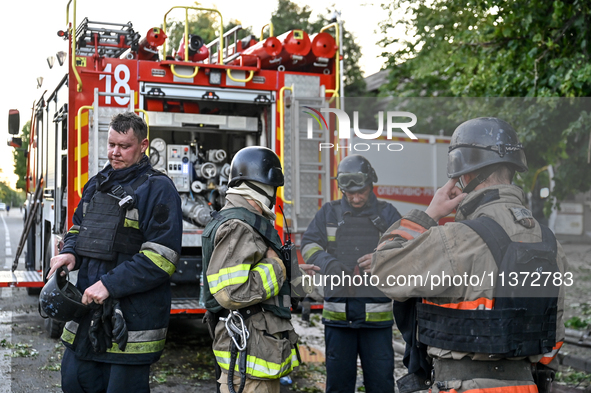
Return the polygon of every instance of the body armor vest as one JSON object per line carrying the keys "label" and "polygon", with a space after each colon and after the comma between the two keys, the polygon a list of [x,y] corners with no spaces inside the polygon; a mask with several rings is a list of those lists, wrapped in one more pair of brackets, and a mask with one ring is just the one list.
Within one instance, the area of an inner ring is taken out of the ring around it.
{"label": "body armor vest", "polygon": [[[202,236],[203,276],[207,277],[207,271],[215,243],[215,236],[218,229],[222,224],[231,219],[237,219],[244,222],[256,230],[259,235],[264,238],[266,244],[274,250],[280,258],[283,258],[282,245],[281,241],[277,232],[269,220],[244,208],[238,207],[226,209],[220,212],[215,211],[211,214],[213,219],[205,228]],[[290,304],[285,304],[283,299],[290,296],[290,285],[287,279],[286,279],[276,297],[278,301],[277,305],[266,302],[259,303],[264,310],[274,313],[279,318],[290,319],[291,315],[290,308]],[[204,279],[202,290],[204,291],[205,306],[210,312],[217,313],[223,309],[211,293],[207,279]],[[286,271],[290,271],[290,266],[286,266]]]}
{"label": "body armor vest", "polygon": [[[493,255],[498,268],[498,274],[494,291],[494,305],[492,310],[467,310],[451,309],[429,304],[417,304],[419,334],[419,342],[435,347],[454,351],[496,354],[502,357],[516,357],[543,354],[551,351],[556,342],[557,302],[560,286],[553,283],[554,273],[559,271],[557,264],[557,242],[552,232],[546,227],[542,225],[542,242],[536,243],[513,242],[501,226],[489,217],[480,217],[476,219],[461,222],[474,230],[485,242]],[[508,279],[517,272],[518,285],[510,285]],[[544,273],[551,275],[547,285],[543,285]],[[522,272],[528,272],[528,277],[524,280]]]}
{"label": "body armor vest", "polygon": [[[133,201],[135,190],[151,176],[162,173],[150,169],[143,175],[138,178],[128,186],[122,187],[118,184],[114,186],[107,192],[97,190],[93,196],[87,208],[80,225],[80,229],[75,248],[77,255],[107,261],[116,261],[119,254],[133,255],[139,252],[142,245],[145,241],[140,229],[124,225],[127,212],[133,208],[134,203],[120,204],[127,196],[132,197],[127,201]],[[113,189],[118,189],[120,197],[113,194]]]}
{"label": "body armor vest", "polygon": [[[369,216],[354,216],[349,212],[343,212],[340,199],[331,202],[337,221],[338,225],[334,242],[328,246],[328,253],[334,256],[349,270],[357,274],[364,275],[359,270],[357,260],[364,255],[373,253],[377,245],[382,234],[387,230],[388,227],[379,215]],[[354,290],[354,294],[350,291],[349,296],[372,297],[384,297],[383,293],[373,287],[357,286],[349,289]],[[378,210],[381,211],[386,202],[378,201]],[[338,295],[341,291],[337,290],[334,295]],[[388,299],[384,298],[385,303],[391,301]],[[330,296],[330,290],[326,294]]]}

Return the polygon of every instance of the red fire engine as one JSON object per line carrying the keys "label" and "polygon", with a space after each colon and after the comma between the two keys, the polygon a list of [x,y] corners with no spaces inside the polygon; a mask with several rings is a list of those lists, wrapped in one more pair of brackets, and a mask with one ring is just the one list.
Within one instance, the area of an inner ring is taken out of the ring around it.
{"label": "red fire engine", "polygon": [[[149,155],[153,166],[171,177],[181,197],[184,221],[181,259],[172,278],[173,296],[172,314],[197,314],[205,311],[199,304],[199,284],[201,273],[201,233],[213,210],[223,207],[231,158],[242,146],[257,145],[271,147],[280,157],[284,167],[286,183],[279,191],[276,227],[283,238],[287,223],[297,242],[319,207],[331,197],[331,179],[334,157],[318,150],[318,142],[332,142],[331,129],[316,129],[312,139],[307,138],[300,106],[311,108],[334,107],[338,101],[340,82],[339,25],[333,22],[311,37],[304,30],[293,30],[275,37],[270,26],[270,36],[266,39],[244,34],[240,25],[224,33],[221,13],[215,10],[192,7],[172,7],[164,17],[162,28],[154,27],[142,39],[130,23],[122,24],[93,22],[86,18],[77,26],[75,12],[67,25],[67,30],[58,32],[68,43],[68,71],[54,89],[38,99],[33,108],[27,170],[28,215],[19,255],[27,239],[25,265],[2,274],[0,285],[35,287],[41,287],[51,258],[58,253],[60,241],[72,224],[72,217],[86,182],[107,164],[107,137],[109,120],[115,113],[134,110],[149,124]],[[170,12],[185,11],[185,27],[188,12],[213,12],[220,17],[219,35],[213,42],[204,43],[199,36],[188,34],[187,27],[179,48],[174,56],[167,56],[166,22]]]}

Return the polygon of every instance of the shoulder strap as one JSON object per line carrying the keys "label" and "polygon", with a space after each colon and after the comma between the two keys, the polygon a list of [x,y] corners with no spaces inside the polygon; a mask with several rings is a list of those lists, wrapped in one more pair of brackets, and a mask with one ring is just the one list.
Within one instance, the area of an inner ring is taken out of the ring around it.
{"label": "shoulder strap", "polygon": [[331,205],[336,218],[337,224],[337,226],[340,226],[344,224],[344,219],[343,210],[341,204],[341,199],[340,199],[329,202]]}
{"label": "shoulder strap", "polygon": [[388,225],[382,218],[380,214],[386,206],[387,202],[383,201],[379,201],[378,200],[377,205],[378,214],[373,215],[369,217],[374,226],[376,227],[381,234],[385,233],[389,226]]}
{"label": "shoulder strap", "polygon": [[514,242],[512,241],[505,231],[497,222],[490,218],[485,216],[482,216],[475,219],[462,221],[459,222],[469,227],[477,233],[487,245],[493,256],[498,267],[500,268],[501,263],[509,245]]}
{"label": "shoulder strap", "polygon": [[224,210],[221,212],[216,212],[217,214],[212,213],[212,217],[215,219],[226,221],[230,219],[238,219],[246,223],[256,230],[268,243],[278,250],[280,250],[282,246],[281,240],[277,232],[271,222],[258,214],[255,214],[242,207],[237,207]]}
{"label": "shoulder strap", "polygon": [[146,172],[129,184],[123,187],[125,191],[126,191],[128,195],[134,196],[136,190],[152,176],[164,175],[162,172],[154,170],[153,168],[149,168]]}

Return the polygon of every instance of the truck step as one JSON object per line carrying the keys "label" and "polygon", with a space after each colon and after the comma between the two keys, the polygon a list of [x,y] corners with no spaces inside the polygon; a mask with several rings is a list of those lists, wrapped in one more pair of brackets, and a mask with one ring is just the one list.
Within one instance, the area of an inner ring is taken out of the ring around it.
{"label": "truck step", "polygon": [[40,288],[44,286],[44,284],[41,273],[40,271],[30,271],[18,270],[14,272],[8,271],[0,271],[0,287],[38,287]]}
{"label": "truck step", "polygon": [[207,310],[199,305],[199,299],[173,299],[171,306],[171,314],[204,314]]}

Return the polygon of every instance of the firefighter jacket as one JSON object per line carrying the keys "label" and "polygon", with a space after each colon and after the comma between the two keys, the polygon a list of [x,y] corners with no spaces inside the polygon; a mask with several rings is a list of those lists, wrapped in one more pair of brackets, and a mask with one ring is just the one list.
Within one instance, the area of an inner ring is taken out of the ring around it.
{"label": "firefighter jacket", "polygon": [[[352,275],[364,275],[359,271],[357,260],[361,257],[374,251],[381,235],[386,229],[400,218],[400,214],[391,204],[378,200],[372,191],[365,206],[360,209],[353,209],[344,196],[339,200],[326,203],[316,214],[302,238],[302,254],[305,262],[319,266],[321,274],[339,274],[342,270]],[[392,301],[386,297],[376,288],[364,286],[342,288],[332,291],[325,285],[324,296],[323,323],[328,326],[358,328],[367,327],[387,327],[393,325],[393,310]],[[335,265],[340,267],[335,270]]]}
{"label": "firefighter jacket", "polygon": [[[538,244],[544,241],[550,242],[556,253],[556,265],[563,277],[567,269],[566,257],[559,243],[543,235],[542,229],[524,206],[525,195],[521,189],[512,185],[495,185],[471,192],[457,208],[456,221],[440,226],[423,211],[413,210],[392,226],[382,238],[372,261],[372,274],[377,275],[382,283],[388,282],[381,290],[390,298],[401,301],[413,297],[422,297],[424,304],[434,305],[437,310],[494,310],[495,300],[495,286],[500,284],[497,265],[492,253],[483,239],[467,225],[460,223],[466,220],[473,220],[479,217],[489,217],[501,226],[513,242]],[[556,355],[563,342],[565,332],[563,320],[564,300],[564,283],[560,285],[555,309],[555,345],[549,352],[529,356],[529,361],[548,365]],[[449,359],[496,360],[504,356],[473,351],[457,351],[428,346],[428,354],[435,359]],[[458,331],[473,325],[474,321],[467,317],[461,326],[457,326]],[[459,282],[459,277],[479,277],[479,282]],[[459,340],[463,334],[457,334]],[[451,279],[445,278],[447,274]]]}
{"label": "firefighter jacket", "polygon": [[[238,310],[253,306],[260,305],[262,310],[246,317],[245,323],[250,335],[247,342],[246,353],[246,376],[252,379],[277,379],[288,374],[299,365],[297,345],[298,337],[291,324],[289,311],[290,299],[289,290],[285,294],[283,290],[286,279],[286,269],[282,260],[274,257],[264,257],[270,245],[267,240],[254,228],[243,220],[233,218],[222,223],[218,227],[213,238],[205,231],[217,225],[208,226],[204,232],[204,243],[213,240],[213,245],[203,244],[205,249],[213,246],[210,257],[204,254],[204,267],[207,279],[206,302],[210,311],[216,312],[221,309],[216,306],[229,310]],[[227,372],[230,364],[232,340],[225,327],[225,322],[220,320],[216,325],[213,346],[215,357],[221,369]],[[275,233],[266,237],[278,239],[277,233],[269,220],[264,217],[241,196],[228,194],[226,206],[219,212],[223,216],[225,211],[241,210],[243,214],[250,214],[256,219],[264,221],[267,229]],[[238,360],[235,369],[238,373]]]}
{"label": "firefighter jacket", "polygon": [[[122,353],[115,344],[104,353],[95,353],[89,340],[88,331],[92,313],[67,323],[61,338],[65,345],[74,351],[78,359],[124,364],[151,364],[158,360],[164,347],[171,305],[170,277],[174,273],[181,248],[182,226],[182,215],[178,193],[171,180],[166,176],[154,172],[146,156],[139,163],[128,168],[114,171],[110,165],[88,181],[84,188],[82,198],[73,216],[73,226],[66,235],[61,253],[72,253],[76,258],[75,269],[79,270],[77,286],[82,293],[100,279],[112,298],[119,299],[129,333],[128,345]],[[119,206],[119,200],[111,195],[118,186],[128,191],[134,202],[126,208]],[[79,235],[87,231],[99,235],[95,242]],[[127,249],[121,249],[121,239],[129,241]],[[110,255],[104,252],[109,249],[117,251]],[[77,247],[78,240],[85,244]],[[85,256],[79,255],[78,250]]]}

